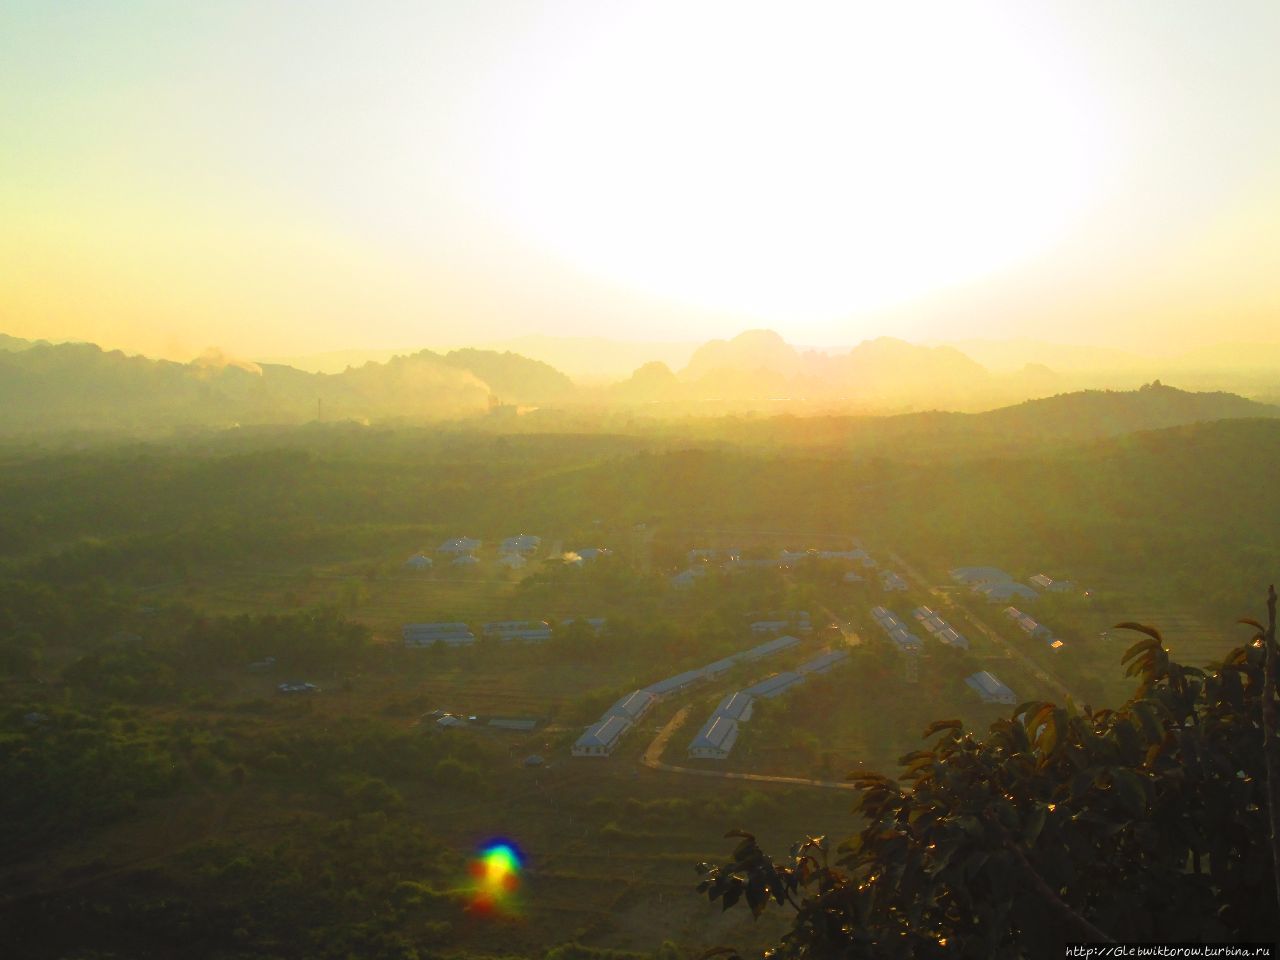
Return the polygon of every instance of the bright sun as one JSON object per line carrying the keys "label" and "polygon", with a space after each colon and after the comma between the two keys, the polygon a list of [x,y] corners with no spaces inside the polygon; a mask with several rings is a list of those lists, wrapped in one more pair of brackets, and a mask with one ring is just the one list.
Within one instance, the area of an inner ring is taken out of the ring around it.
{"label": "bright sun", "polygon": [[522,53],[518,99],[507,106],[496,164],[503,214],[534,241],[591,273],[682,302],[774,319],[835,317],[879,307],[991,272],[1040,252],[1064,233],[1095,191],[1101,138],[1090,97],[1046,31],[963,4],[773,5],[695,3],[671,6],[632,4],[576,8],[578,19],[551,25]]}

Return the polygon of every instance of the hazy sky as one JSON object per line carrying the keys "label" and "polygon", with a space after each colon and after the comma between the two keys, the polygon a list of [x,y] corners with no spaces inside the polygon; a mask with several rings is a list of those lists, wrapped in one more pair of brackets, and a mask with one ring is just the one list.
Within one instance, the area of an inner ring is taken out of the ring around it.
{"label": "hazy sky", "polygon": [[1224,340],[1280,340],[1280,2],[935,3],[447,2],[152,3],[3,0],[0,4],[0,333],[78,339],[183,358],[214,344],[240,356],[483,341],[533,332],[639,339],[703,339],[768,325],[795,342],[845,344],[883,334],[919,339],[1025,336],[1158,350]]}

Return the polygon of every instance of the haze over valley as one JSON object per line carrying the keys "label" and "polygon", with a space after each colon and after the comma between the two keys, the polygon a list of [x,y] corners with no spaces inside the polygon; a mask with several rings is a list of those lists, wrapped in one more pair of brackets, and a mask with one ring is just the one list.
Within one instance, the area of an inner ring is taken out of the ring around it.
{"label": "haze over valley", "polygon": [[1280,937],[1280,755],[1276,581],[1280,572],[1280,6],[1272,2],[760,2],[176,3],[13,0],[0,11],[0,697],[0,954],[27,960],[1057,960],[1071,953],[1274,956]]}

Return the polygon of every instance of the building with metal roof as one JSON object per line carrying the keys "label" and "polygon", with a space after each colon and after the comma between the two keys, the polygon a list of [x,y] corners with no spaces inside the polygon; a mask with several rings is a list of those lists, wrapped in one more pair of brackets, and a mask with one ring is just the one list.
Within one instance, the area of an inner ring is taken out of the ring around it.
{"label": "building with metal roof", "polygon": [[691,758],[712,759],[727,759],[738,737],[738,723],[730,717],[715,714],[704,725],[690,743],[688,753]]}
{"label": "building with metal roof", "polygon": [[713,716],[724,716],[740,723],[746,722],[751,718],[752,712],[753,698],[744,692],[739,691],[728,694],[722,699],[713,712]]}
{"label": "building with metal roof", "polygon": [[541,538],[533,535],[521,534],[504,539],[500,545],[499,552],[505,554],[520,554],[527,555],[536,553],[541,543]]}
{"label": "building with metal roof", "polygon": [[776,674],[752,686],[745,689],[741,692],[753,698],[764,699],[770,699],[783,693],[802,682],[804,678],[798,673],[789,671]]}
{"label": "building with metal roof", "polygon": [[477,641],[467,624],[459,622],[437,622],[406,624],[402,627],[402,636],[406,647],[429,647],[439,643],[449,646],[469,645]]}
{"label": "building with metal roof", "polygon": [[798,666],[795,671],[801,675],[818,674],[825,673],[836,665],[849,657],[848,650],[832,650],[823,653],[817,657]]}
{"label": "building with metal roof", "polygon": [[634,723],[644,716],[653,706],[657,701],[657,696],[648,690],[635,690],[616,701],[604,714],[602,719],[611,716],[622,716]]}
{"label": "building with metal roof", "polygon": [[612,715],[604,718],[589,727],[578,739],[571,748],[572,755],[586,757],[607,757],[615,750],[622,736],[631,727],[631,722],[622,716]]}
{"label": "building with metal roof", "polygon": [[800,640],[794,636],[784,635],[753,647],[737,655],[737,659],[744,661],[751,661],[758,660],[796,646],[800,644]]}
{"label": "building with metal roof", "polygon": [[990,703],[1011,704],[1015,703],[1015,697],[1013,691],[1004,684],[994,675],[988,671],[982,671],[965,678],[964,682],[979,695],[984,702]]}
{"label": "building with metal roof", "polygon": [[704,679],[705,675],[701,669],[683,672],[642,688],[660,698],[687,688]]}

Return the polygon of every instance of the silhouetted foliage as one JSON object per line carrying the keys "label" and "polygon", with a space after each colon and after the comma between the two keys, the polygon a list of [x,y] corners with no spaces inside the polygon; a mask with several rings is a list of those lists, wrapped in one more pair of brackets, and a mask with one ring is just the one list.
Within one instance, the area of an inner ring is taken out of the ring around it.
{"label": "silhouetted foliage", "polygon": [[1156,629],[1124,623],[1143,635],[1122,657],[1139,684],[1133,697],[1119,710],[1084,711],[1043,702],[1023,702],[980,739],[955,719],[933,723],[923,732],[928,746],[903,756],[898,780],[865,769],[849,775],[861,793],[855,807],[867,821],[862,831],[835,845],[822,837],[805,838],[780,861],[766,856],[750,833],[731,832],[739,841],[727,864],[701,866],[700,890],[727,908],[743,900],[757,916],[772,902],[794,908],[794,922],[773,956],[819,958],[1061,957],[1062,943],[1087,940],[1144,941],[1275,941],[1278,930],[1274,868],[1269,843],[1263,744],[1264,634],[1229,653],[1220,665],[1205,671],[1172,662]]}

